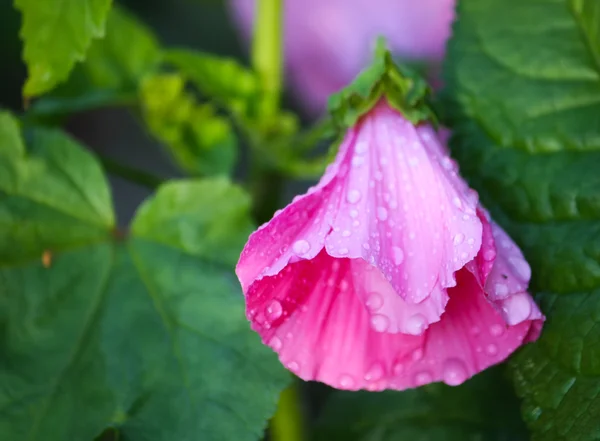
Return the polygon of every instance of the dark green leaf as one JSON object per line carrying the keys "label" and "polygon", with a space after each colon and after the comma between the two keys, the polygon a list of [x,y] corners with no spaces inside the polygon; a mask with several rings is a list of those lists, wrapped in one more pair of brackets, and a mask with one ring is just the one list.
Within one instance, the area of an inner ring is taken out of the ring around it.
{"label": "dark green leaf", "polygon": [[343,129],[353,126],[359,117],[370,110],[382,97],[386,98],[390,104],[415,124],[424,120],[436,120],[426,102],[428,97],[429,89],[424,80],[404,66],[396,65],[390,52],[386,49],[384,41],[379,39],[372,64],[359,73],[353,82],[339,92],[334,94],[329,98],[328,109],[334,120]]}
{"label": "dark green leaf", "polygon": [[210,103],[199,104],[192,93],[185,90],[185,80],[177,74],[164,74],[147,77],[141,88],[141,99],[145,120],[151,132],[164,143],[178,164],[189,173],[204,176],[227,174],[231,172],[237,157],[237,140],[230,122],[225,118],[216,114],[214,108]]}
{"label": "dark green leaf", "polygon": [[31,110],[38,115],[50,115],[80,111],[102,106],[135,102],[139,86],[143,77],[156,68],[160,60],[160,47],[152,32],[128,12],[114,5],[108,16],[105,37],[93,42],[84,61],[76,66],[66,83],[57,88],[53,93],[36,102]]}
{"label": "dark green leaf", "polygon": [[500,374],[502,368],[495,368],[478,375],[459,387],[453,387],[437,384],[401,392],[389,391],[375,393],[335,391],[329,399],[316,429],[316,440],[321,441],[464,441],[468,440],[489,441],[524,441],[528,439],[527,429],[519,418],[518,402],[510,387]]}
{"label": "dark green leaf", "polygon": [[[128,234],[116,233],[108,186],[95,159],[60,132],[36,129],[26,135],[27,147],[0,145],[0,355],[0,440],[56,441],[92,439],[108,427],[116,427],[121,439],[134,441],[239,440],[256,441],[261,435],[266,421],[274,411],[278,395],[289,379],[270,350],[262,345],[245,320],[242,294],[232,269],[245,239],[252,227],[248,217],[249,197],[225,179],[175,181],[162,186],[156,195],[141,206]],[[15,132],[16,124],[6,129],[7,119],[3,114],[1,133]]]}
{"label": "dark green leaf", "polygon": [[600,438],[600,235],[600,45],[598,29],[600,5],[596,0],[464,0],[459,5],[458,18],[446,68],[446,105],[454,131],[453,148],[462,168],[496,218],[513,236],[522,247],[533,268],[532,286],[547,318],[542,336],[537,343],[526,346],[512,361],[513,374],[518,394],[524,398],[523,414],[537,441],[591,441]]}
{"label": "dark green leaf", "polygon": [[29,97],[40,95],[50,90],[66,79],[76,62],[83,60],[93,38],[103,37],[106,18],[111,5],[111,0],[48,0],[44,1],[32,0],[15,0],[15,7],[19,9],[24,17],[20,35],[24,42],[24,52],[23,57],[28,67],[29,76],[23,90],[24,96]]}

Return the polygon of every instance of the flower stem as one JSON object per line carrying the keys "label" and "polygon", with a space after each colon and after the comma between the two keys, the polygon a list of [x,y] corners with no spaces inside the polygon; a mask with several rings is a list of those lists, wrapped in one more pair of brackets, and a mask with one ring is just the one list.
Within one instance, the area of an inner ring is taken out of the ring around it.
{"label": "flower stem", "polygon": [[261,110],[262,116],[268,118],[273,116],[277,113],[280,99],[282,79],[282,0],[259,0],[257,1],[252,51],[252,65],[259,78],[263,95]]}
{"label": "flower stem", "polygon": [[271,421],[270,432],[270,437],[271,441],[303,441],[304,437],[302,412],[300,404],[299,381],[295,381],[281,393],[277,411]]}

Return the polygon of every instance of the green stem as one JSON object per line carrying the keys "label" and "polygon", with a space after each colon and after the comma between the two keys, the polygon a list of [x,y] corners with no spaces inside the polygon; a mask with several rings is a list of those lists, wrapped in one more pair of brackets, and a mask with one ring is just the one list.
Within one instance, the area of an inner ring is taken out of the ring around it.
{"label": "green stem", "polygon": [[252,65],[259,78],[263,94],[263,98],[261,112],[263,117],[270,117],[275,115],[278,110],[282,85],[282,0],[257,0],[256,13],[252,51]]}
{"label": "green stem", "polygon": [[299,381],[293,381],[295,382],[281,393],[277,411],[271,421],[270,430],[270,439],[273,441],[300,441],[304,440],[302,411],[300,406],[299,385]]}
{"label": "green stem", "polygon": [[106,171],[110,174],[121,177],[127,180],[148,188],[153,190],[160,186],[164,181],[164,180],[152,174],[123,164],[105,156],[99,156],[99,159]]}

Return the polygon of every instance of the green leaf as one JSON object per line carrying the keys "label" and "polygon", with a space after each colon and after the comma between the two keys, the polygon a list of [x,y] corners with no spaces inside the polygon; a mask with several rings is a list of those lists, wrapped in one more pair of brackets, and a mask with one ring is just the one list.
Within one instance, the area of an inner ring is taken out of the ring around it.
{"label": "green leaf", "polygon": [[253,111],[259,92],[259,87],[257,79],[253,72],[238,64],[235,60],[184,49],[173,49],[165,51],[165,60],[177,68],[185,78],[191,81],[203,95],[215,101],[229,110],[236,114],[245,115]]}
{"label": "green leaf", "polygon": [[501,375],[501,368],[495,368],[479,374],[459,387],[451,387],[440,383],[401,392],[387,391],[378,393],[337,391],[332,393],[317,424],[315,440],[320,441],[398,441],[402,440],[421,441],[463,441],[467,440],[504,441],[528,440],[527,429],[519,418],[518,401]]}
{"label": "green leaf", "polygon": [[424,120],[430,120],[435,122],[435,117],[427,104],[429,88],[424,80],[415,73],[404,66],[395,64],[392,56],[385,46],[384,39],[379,39],[372,64],[359,73],[352,83],[340,91],[330,96],[328,103],[328,109],[334,121],[343,129],[353,126],[361,115],[367,112],[383,97],[387,98],[388,103],[399,111],[409,120],[415,124]]}
{"label": "green leaf", "polygon": [[252,226],[248,216],[249,196],[225,179],[173,181],[164,185],[140,207],[128,234],[116,232],[108,186],[95,159],[61,132],[36,129],[26,133],[27,149],[0,144],[0,317],[0,439],[36,441],[90,440],[109,427],[115,427],[123,440],[161,441],[203,439],[209,441],[234,440],[253,441],[261,437],[265,423],[275,410],[278,395],[290,379],[271,353],[250,330],[244,315],[243,298],[232,267]]}
{"label": "green leaf", "polygon": [[532,431],[534,440],[555,441],[591,441],[600,438],[600,200],[600,43],[598,29],[600,6],[596,0],[465,0],[459,3],[458,18],[445,67],[447,112],[454,131],[452,147],[465,173],[495,217],[519,243],[532,266],[533,274],[531,286],[547,318],[540,340],[522,349],[512,360],[512,371],[518,394],[524,398],[523,415]]}
{"label": "green leaf", "polygon": [[157,69],[161,57],[159,44],[151,30],[124,9],[115,5],[108,15],[105,37],[94,41],[88,51],[86,59],[75,67],[67,82],[59,87],[51,94],[34,103],[32,110],[36,115],[50,115],[76,112],[104,106],[135,102],[142,78]]}
{"label": "green leaf", "polygon": [[77,61],[83,60],[93,38],[103,37],[106,18],[111,5],[111,0],[47,0],[42,2],[35,0],[14,0],[15,7],[21,11],[23,17],[20,35],[24,42],[24,50],[23,57],[27,65],[29,75],[24,87],[23,93],[25,97],[37,96],[50,90],[66,79]]}
{"label": "green leaf", "polygon": [[177,74],[164,74],[147,77],[141,86],[141,100],[145,120],[152,134],[163,142],[178,164],[188,173],[203,176],[230,174],[237,158],[237,140],[231,123],[225,118],[216,114],[214,107],[210,103],[198,104],[193,94],[185,90],[185,80]]}

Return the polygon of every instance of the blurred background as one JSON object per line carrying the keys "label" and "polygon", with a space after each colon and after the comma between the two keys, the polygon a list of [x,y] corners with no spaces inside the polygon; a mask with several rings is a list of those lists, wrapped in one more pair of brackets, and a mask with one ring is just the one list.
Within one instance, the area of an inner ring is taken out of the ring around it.
{"label": "blurred background", "polygon": [[[153,30],[161,42],[170,46],[187,47],[216,54],[232,56],[246,61],[246,54],[227,14],[225,0],[121,0],[117,2],[128,9]],[[80,113],[68,119],[66,129],[90,148],[122,162],[151,172],[164,178],[177,176],[181,173],[165,152],[125,108],[117,108]],[[26,68],[21,59],[22,46],[18,36],[21,23],[20,13],[12,7],[12,0],[0,0],[0,106],[18,112],[23,110],[21,91],[26,75]],[[136,208],[143,199],[150,194],[150,190],[119,178],[110,176],[114,200],[120,225],[127,225]]]}

